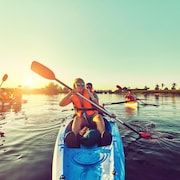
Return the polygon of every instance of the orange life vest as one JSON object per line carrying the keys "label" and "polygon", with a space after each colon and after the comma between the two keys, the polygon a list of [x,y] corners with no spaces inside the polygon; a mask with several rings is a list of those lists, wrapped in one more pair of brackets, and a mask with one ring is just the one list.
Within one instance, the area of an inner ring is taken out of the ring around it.
{"label": "orange life vest", "polygon": [[136,101],[136,100],[133,95],[126,95],[125,98],[130,101]]}
{"label": "orange life vest", "polygon": [[[75,94],[74,96],[73,94],[72,100],[75,110],[76,115],[81,116],[83,112],[86,112],[87,115],[90,116],[98,112],[93,106],[93,105],[84,99]],[[90,100],[90,98],[89,94],[87,90],[84,90],[84,91],[82,95],[88,99]]]}

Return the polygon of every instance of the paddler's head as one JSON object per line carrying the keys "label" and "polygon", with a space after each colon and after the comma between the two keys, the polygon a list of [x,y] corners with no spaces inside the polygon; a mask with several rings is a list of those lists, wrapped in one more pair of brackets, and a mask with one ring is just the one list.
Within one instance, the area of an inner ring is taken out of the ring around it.
{"label": "paddler's head", "polygon": [[77,78],[74,80],[73,87],[74,88],[79,92],[83,92],[84,88],[85,88],[85,84],[84,80],[80,78]]}

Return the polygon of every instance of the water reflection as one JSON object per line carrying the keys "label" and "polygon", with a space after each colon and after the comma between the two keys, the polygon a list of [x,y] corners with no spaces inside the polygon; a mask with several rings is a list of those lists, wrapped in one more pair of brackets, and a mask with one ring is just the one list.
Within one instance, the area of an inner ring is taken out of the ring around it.
{"label": "water reflection", "polygon": [[[19,101],[8,102],[2,101],[0,103],[0,137],[5,137],[5,131],[4,133],[2,129],[5,124],[7,124],[6,117],[7,114],[12,112],[17,113],[21,111],[22,106],[22,102],[24,102],[24,101],[20,100],[21,101],[17,100]],[[27,103],[27,102],[26,100],[25,103]]]}
{"label": "water reflection", "polygon": [[27,101],[25,100],[21,101],[15,101],[12,103],[7,103],[9,102],[3,103],[1,101],[0,106],[0,113],[6,113],[12,111],[16,113],[21,111],[22,104],[27,103]]}
{"label": "water reflection", "polygon": [[7,104],[2,103],[0,106],[0,111],[1,113],[5,112],[9,112],[11,109],[11,104],[9,103],[5,103]]}
{"label": "water reflection", "polygon": [[125,109],[127,116],[129,116],[138,115],[139,111],[139,107],[125,107]]}
{"label": "water reflection", "polygon": [[12,105],[12,111],[16,113],[20,112],[21,111],[22,103],[16,103]]}

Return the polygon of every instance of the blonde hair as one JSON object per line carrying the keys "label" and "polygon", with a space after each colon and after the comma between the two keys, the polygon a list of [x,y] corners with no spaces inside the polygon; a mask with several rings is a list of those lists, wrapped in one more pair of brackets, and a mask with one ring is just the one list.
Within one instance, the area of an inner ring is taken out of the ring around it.
{"label": "blonde hair", "polygon": [[82,81],[84,84],[84,80],[80,78],[76,78],[75,80],[74,78],[73,87],[74,88],[75,88],[75,84],[79,81]]}

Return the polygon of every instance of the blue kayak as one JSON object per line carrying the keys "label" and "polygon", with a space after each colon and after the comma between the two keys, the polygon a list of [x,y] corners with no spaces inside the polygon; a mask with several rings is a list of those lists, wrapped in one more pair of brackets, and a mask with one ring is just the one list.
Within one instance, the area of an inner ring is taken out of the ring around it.
{"label": "blue kayak", "polygon": [[59,180],[63,179],[68,180],[125,180],[125,168],[124,151],[121,137],[116,123],[107,117],[106,118],[106,125],[109,131],[112,135],[112,141],[110,145],[104,146],[99,146],[96,144],[90,147],[81,144],[79,148],[68,148],[64,140],[67,130],[69,126],[73,119],[66,120],[60,129],[57,137],[54,149],[53,159],[52,166],[52,180]]}

